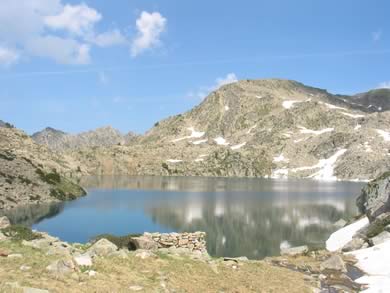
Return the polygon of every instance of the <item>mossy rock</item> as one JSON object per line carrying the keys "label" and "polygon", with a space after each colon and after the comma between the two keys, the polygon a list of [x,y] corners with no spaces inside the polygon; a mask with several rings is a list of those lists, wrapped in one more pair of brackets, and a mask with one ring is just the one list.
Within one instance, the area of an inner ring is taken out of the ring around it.
{"label": "mossy rock", "polygon": [[40,234],[33,232],[30,228],[20,225],[12,225],[6,228],[0,230],[5,236],[9,237],[13,240],[16,241],[20,241],[24,240],[29,241],[42,238]]}

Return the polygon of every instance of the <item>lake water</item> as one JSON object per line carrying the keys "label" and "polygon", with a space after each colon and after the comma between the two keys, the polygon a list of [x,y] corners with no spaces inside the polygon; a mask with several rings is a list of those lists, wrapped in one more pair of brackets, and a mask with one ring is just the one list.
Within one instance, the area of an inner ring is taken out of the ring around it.
{"label": "lake water", "polygon": [[66,241],[75,242],[87,242],[96,235],[107,233],[119,235],[148,232],[179,232],[206,231],[208,250],[212,256],[245,256],[256,259],[279,254],[281,246],[296,246],[305,244],[320,248],[334,229],[334,223],[341,218],[348,219],[357,214],[355,200],[364,184],[349,182],[320,182],[304,180],[286,180],[179,177],[92,177],[83,179],[82,184],[88,191],[88,196],[71,202],[52,205],[44,205],[19,208],[8,215],[12,222],[25,224],[41,231],[45,231]]}

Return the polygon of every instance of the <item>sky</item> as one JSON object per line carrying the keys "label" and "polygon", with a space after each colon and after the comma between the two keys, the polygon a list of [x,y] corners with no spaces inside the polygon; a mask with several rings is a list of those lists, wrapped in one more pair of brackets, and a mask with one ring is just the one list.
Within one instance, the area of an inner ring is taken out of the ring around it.
{"label": "sky", "polygon": [[282,78],[296,80],[308,85],[326,89],[331,93],[352,94],[380,87],[390,87],[390,0],[332,0],[324,1],[302,0],[243,0],[239,1],[205,0],[83,0],[1,0],[0,13],[0,119],[9,122],[31,134],[49,126],[71,133],[75,133],[110,125],[125,133],[129,131],[143,133],[160,120],[188,110],[202,101],[207,94],[224,84],[244,79]]}

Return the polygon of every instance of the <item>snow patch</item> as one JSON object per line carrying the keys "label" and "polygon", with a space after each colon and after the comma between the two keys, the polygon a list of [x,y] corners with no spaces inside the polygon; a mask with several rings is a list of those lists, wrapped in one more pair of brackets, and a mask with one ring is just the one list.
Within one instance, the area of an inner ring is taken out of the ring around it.
{"label": "snow patch", "polygon": [[230,109],[229,106],[226,105],[224,108],[226,112],[227,111]]}
{"label": "snow patch", "polygon": [[201,140],[193,141],[192,144],[197,145],[205,143],[209,140],[208,139],[205,139]]}
{"label": "snow patch", "polygon": [[320,130],[311,130],[301,126],[297,127],[301,129],[300,132],[303,134],[309,134],[320,135],[325,133],[334,131],[334,128],[327,128]]}
{"label": "snow patch", "polygon": [[253,125],[255,126],[250,127],[248,131],[247,130],[247,134],[250,134],[253,129],[257,127],[257,125]]}
{"label": "snow patch", "polygon": [[213,140],[219,145],[223,145],[225,146],[229,145],[223,137],[218,137]]}
{"label": "snow patch", "polygon": [[180,138],[173,140],[172,141],[172,142],[176,142],[188,139],[195,138],[200,138],[204,136],[205,134],[205,132],[199,132],[197,131],[192,127],[188,128],[187,129],[191,131],[191,135]]}
{"label": "snow patch", "polygon": [[390,132],[387,132],[383,130],[377,129],[376,130],[376,131],[379,135],[383,137],[384,141],[388,142],[389,140],[390,142]]}
{"label": "snow patch", "polygon": [[271,177],[272,179],[276,179],[287,178],[289,173],[289,170],[287,168],[283,168],[281,169],[277,169],[272,171]]}
{"label": "snow patch", "polygon": [[352,255],[359,261],[355,265],[368,274],[356,280],[357,283],[363,284],[367,284],[369,288],[362,292],[390,292],[390,240],[370,248],[363,249],[357,250],[347,254]]}
{"label": "snow patch", "polygon": [[359,124],[355,126],[354,129],[355,131],[360,129],[362,126]]}
{"label": "snow patch", "polygon": [[343,112],[340,113],[342,114],[349,117],[356,119],[357,118],[361,118],[365,117],[365,115],[355,114],[354,114]]}
{"label": "snow patch", "polygon": [[329,251],[335,251],[339,250],[343,247],[350,241],[351,241],[354,234],[359,230],[370,223],[367,217],[365,217],[345,227],[340,229],[332,234],[326,242],[326,249]]}
{"label": "snow patch", "polygon": [[257,95],[256,98],[259,99],[265,98],[262,96]]}
{"label": "snow patch", "polygon": [[168,159],[167,162],[172,163],[177,163],[184,162],[182,160],[172,159]]}
{"label": "snow patch", "polygon": [[200,162],[205,160],[202,158],[198,158],[193,161],[195,162]]}
{"label": "snow patch", "polygon": [[273,158],[273,162],[288,162],[289,160],[284,157],[283,153],[278,156]]}
{"label": "snow patch", "polygon": [[347,150],[348,149],[342,149],[338,151],[333,155],[327,159],[321,159],[318,164],[312,166],[302,167],[292,169],[293,172],[303,171],[306,170],[318,169],[320,170],[310,176],[307,178],[312,178],[314,179],[330,181],[337,180],[337,177],[334,176],[334,166],[339,157],[343,155]]}
{"label": "snow patch", "polygon": [[246,145],[246,142],[236,145],[232,146],[231,149],[233,150],[237,150],[241,148]]}
{"label": "snow patch", "polygon": [[288,249],[292,247],[290,243],[286,240],[285,240],[281,242],[280,245],[280,250],[284,249]]}
{"label": "snow patch", "polygon": [[345,108],[336,106],[328,103],[320,102],[319,103],[324,105],[330,109],[335,109],[344,110],[348,110]]}
{"label": "snow patch", "polygon": [[292,108],[295,103],[299,103],[302,101],[292,100],[287,100],[289,101],[284,101],[282,104],[282,105],[285,109],[289,109]]}

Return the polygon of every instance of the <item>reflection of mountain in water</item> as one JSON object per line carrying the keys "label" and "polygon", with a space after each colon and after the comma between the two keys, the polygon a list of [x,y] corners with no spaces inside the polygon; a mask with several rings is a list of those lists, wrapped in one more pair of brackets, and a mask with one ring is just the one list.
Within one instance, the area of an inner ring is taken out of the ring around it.
{"label": "reflection of mountain in water", "polygon": [[7,216],[13,224],[19,224],[31,227],[34,224],[46,219],[52,218],[58,214],[62,211],[64,207],[64,203],[53,203],[49,204],[42,204],[22,206],[11,210],[4,211],[0,211],[0,216]]}
{"label": "reflection of mountain in water", "polygon": [[266,256],[279,254],[281,246],[293,246],[305,244],[313,246],[321,246],[334,229],[333,223],[342,218],[348,218],[356,214],[353,199],[312,197],[298,195],[285,199],[270,197],[260,199],[255,195],[232,196],[228,194],[218,194],[212,200],[201,197],[185,197],[174,203],[161,201],[153,204],[146,211],[151,214],[154,220],[160,224],[169,226],[178,231],[207,231],[207,240],[209,253],[218,256],[238,256],[245,255],[251,258],[261,258]]}

